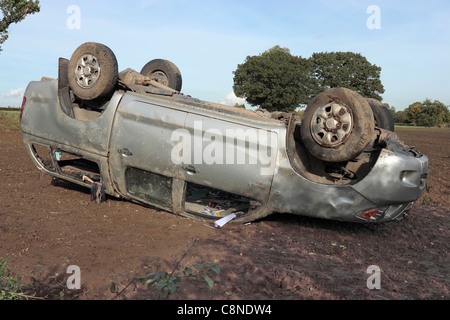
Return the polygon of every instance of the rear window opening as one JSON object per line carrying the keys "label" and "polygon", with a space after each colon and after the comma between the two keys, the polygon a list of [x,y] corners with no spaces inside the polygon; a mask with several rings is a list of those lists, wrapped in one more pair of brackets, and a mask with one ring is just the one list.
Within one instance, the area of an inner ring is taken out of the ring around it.
{"label": "rear window opening", "polygon": [[215,189],[195,184],[187,183],[185,202],[185,212],[208,219],[218,219],[229,215],[233,213],[237,216],[241,216],[247,214],[251,210],[261,205],[258,201],[254,201],[248,198],[230,193]]}
{"label": "rear window opening", "polygon": [[49,147],[36,144],[32,144],[32,150],[34,154],[35,157],[42,166],[47,170],[52,171],[56,171],[51,157],[51,150]]}
{"label": "rear window opening", "polygon": [[87,177],[91,180],[95,182],[101,182],[101,178],[99,166],[96,162],[88,160],[84,158],[77,155],[59,150],[54,150],[53,153],[57,164],[62,174],[78,180],[83,181],[83,177]]}

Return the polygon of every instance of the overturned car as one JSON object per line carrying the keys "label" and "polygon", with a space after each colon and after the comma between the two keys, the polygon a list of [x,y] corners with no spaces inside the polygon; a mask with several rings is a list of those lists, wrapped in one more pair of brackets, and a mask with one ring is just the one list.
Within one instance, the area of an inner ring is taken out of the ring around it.
{"label": "overturned car", "polygon": [[181,93],[182,78],[177,66],[166,60],[151,60],[139,73],[129,68],[119,73],[115,54],[107,47],[98,43],[86,43],[77,48],[70,59],[59,58],[58,78],[31,82],[26,89],[21,114],[21,128],[25,145],[37,168],[55,177],[98,190],[112,196],[124,198],[186,216],[214,220],[231,215],[236,217],[233,221],[246,222],[279,212],[345,221],[382,222],[401,218],[421,195],[425,187],[428,171],[428,157],[403,144],[395,134],[389,111],[379,102],[363,98],[355,92],[344,88],[332,88],[317,95],[308,106],[301,120],[296,115],[279,112],[253,111],[206,102]]}

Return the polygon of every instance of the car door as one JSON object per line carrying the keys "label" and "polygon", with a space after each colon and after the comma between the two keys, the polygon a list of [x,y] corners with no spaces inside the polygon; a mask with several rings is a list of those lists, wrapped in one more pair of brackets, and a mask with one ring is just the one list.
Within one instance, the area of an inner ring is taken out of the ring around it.
{"label": "car door", "polygon": [[265,202],[268,196],[276,167],[277,145],[277,133],[237,122],[230,119],[219,119],[198,114],[188,113],[185,128],[191,138],[191,144],[187,151],[181,167],[184,181],[213,188]]}
{"label": "car door", "polygon": [[180,186],[179,180],[181,168],[179,164],[173,162],[171,158],[172,150],[177,142],[171,141],[172,133],[178,129],[183,128],[187,113],[179,110],[144,99],[138,95],[128,93],[124,97],[117,111],[112,130],[110,148],[110,176],[120,194],[173,211],[179,204],[174,203],[172,195],[175,183],[181,193],[183,185]]}

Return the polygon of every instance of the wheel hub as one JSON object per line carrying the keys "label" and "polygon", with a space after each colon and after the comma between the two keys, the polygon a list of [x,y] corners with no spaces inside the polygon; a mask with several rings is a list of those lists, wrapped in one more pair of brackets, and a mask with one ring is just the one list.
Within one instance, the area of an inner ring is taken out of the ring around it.
{"label": "wheel hub", "polygon": [[344,143],[348,138],[352,130],[353,124],[353,116],[351,111],[348,107],[333,102],[322,107],[318,108],[311,121],[311,130],[312,136],[317,143],[322,146],[331,148],[336,147]]}
{"label": "wheel hub", "polygon": [[326,120],[325,125],[326,130],[332,130],[336,129],[337,125],[337,121],[335,119],[331,118],[330,118]]}
{"label": "wheel hub", "polygon": [[150,76],[152,79],[166,86],[170,85],[169,84],[169,81],[167,75],[163,72],[158,70],[153,72],[152,72]]}
{"label": "wheel hub", "polygon": [[80,87],[85,88],[89,88],[95,85],[100,75],[101,69],[98,60],[94,55],[90,54],[86,54],[81,56],[78,61],[75,69],[75,73],[77,78],[77,83]]}
{"label": "wheel hub", "polygon": [[90,67],[85,67],[84,70],[84,74],[88,76],[92,75],[92,68]]}

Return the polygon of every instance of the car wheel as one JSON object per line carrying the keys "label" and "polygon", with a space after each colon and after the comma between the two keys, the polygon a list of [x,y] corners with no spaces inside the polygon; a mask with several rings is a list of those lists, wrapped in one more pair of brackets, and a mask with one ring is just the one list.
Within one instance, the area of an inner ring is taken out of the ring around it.
{"label": "car wheel", "polygon": [[154,80],[168,87],[177,91],[181,91],[182,83],[182,78],[181,73],[175,64],[169,61],[161,59],[154,59],[147,63],[142,69],[140,73],[145,76],[150,77]]}
{"label": "car wheel", "polygon": [[394,131],[394,120],[392,115],[388,108],[382,103],[378,100],[371,98],[366,98],[366,99],[370,106],[372,110],[374,117],[375,122],[375,126],[386,130],[393,131]]}
{"label": "car wheel", "polygon": [[115,56],[111,49],[101,43],[89,42],[81,45],[75,50],[69,62],[68,69],[68,79],[69,85],[75,95],[82,100],[93,100],[106,97],[112,93],[117,83],[118,75],[118,64]]}
{"label": "car wheel", "polygon": [[359,155],[367,146],[371,139],[374,128],[374,118],[370,107],[367,101],[354,91],[344,88],[332,88],[321,93],[314,98],[307,107],[302,118],[301,128],[302,140],[306,148],[314,157],[327,162],[344,162],[352,159]]}

